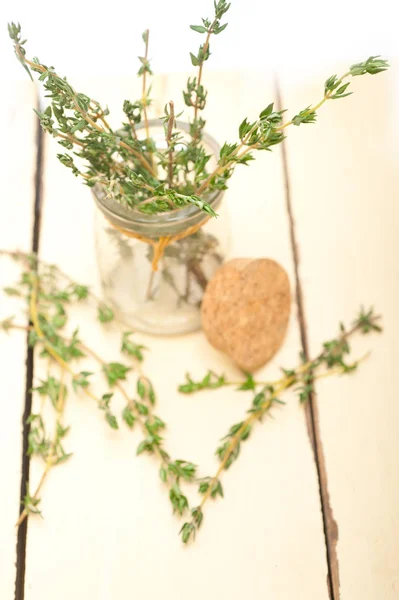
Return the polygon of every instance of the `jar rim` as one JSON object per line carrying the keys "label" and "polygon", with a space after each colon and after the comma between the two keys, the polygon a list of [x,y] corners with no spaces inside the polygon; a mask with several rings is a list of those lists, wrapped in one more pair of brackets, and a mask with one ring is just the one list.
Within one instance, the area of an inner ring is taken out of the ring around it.
{"label": "jar rim", "polygon": [[[168,211],[152,214],[141,212],[123,204],[106,195],[104,187],[97,183],[91,190],[96,204],[110,222],[118,227],[144,235],[153,236],[172,235],[197,224],[209,216],[197,206],[190,204],[186,206]],[[217,210],[221,203],[225,190],[217,190],[207,196],[207,200],[213,209]],[[220,147],[216,140],[205,131],[203,137],[204,142],[210,147],[214,155],[219,153]],[[189,133],[190,124],[177,119],[176,127]],[[159,119],[150,119],[148,122],[149,126],[163,127],[163,121]],[[137,129],[144,129],[144,123],[137,124]]]}

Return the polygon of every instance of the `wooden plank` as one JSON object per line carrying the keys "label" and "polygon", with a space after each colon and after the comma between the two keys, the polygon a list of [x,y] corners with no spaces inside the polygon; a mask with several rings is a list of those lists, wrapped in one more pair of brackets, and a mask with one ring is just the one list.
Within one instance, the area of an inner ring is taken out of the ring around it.
{"label": "wooden plank", "polygon": [[[0,515],[0,598],[13,598],[16,575],[15,567],[17,532],[15,526],[20,508],[21,463],[22,459],[22,419],[25,405],[27,348],[26,335],[22,332],[13,332],[6,336],[3,331],[0,336],[0,361],[1,365],[0,394],[2,401],[2,417],[0,421],[0,465],[3,487]],[[6,98],[2,97],[1,110],[4,126],[3,133],[4,147],[9,158],[7,168],[3,170],[3,192],[0,225],[0,249],[13,250],[17,248],[30,252],[33,225],[35,189],[34,180],[36,165],[36,143],[37,121],[32,109],[36,104],[36,94],[34,85],[26,82],[9,86]],[[20,268],[7,257],[0,257],[0,287],[12,286],[20,275]],[[20,301],[1,293],[0,308],[0,320],[20,312]]]}
{"label": "wooden plank", "polygon": [[[289,131],[287,144],[291,192],[300,257],[300,273],[304,294],[308,337],[311,354],[316,352],[322,341],[334,335],[338,320],[351,321],[361,304],[374,306],[383,315],[384,333],[381,337],[362,338],[353,344],[360,357],[371,348],[373,353],[355,376],[317,382],[319,428],[325,455],[330,502],[338,528],[337,553],[342,600],[397,599],[399,588],[399,525],[397,509],[399,502],[398,402],[394,382],[396,378],[395,360],[399,352],[397,307],[399,303],[399,270],[397,258],[399,254],[399,211],[396,194],[399,188],[398,157],[398,124],[394,101],[397,76],[393,70],[377,77],[356,78],[351,85],[354,95],[341,101],[330,103],[320,110],[317,125]],[[317,86],[316,78],[292,87],[284,77],[281,83],[284,106],[288,106],[295,112],[320,99],[325,73]]]}
{"label": "wooden plank", "polygon": [[[78,580],[80,596],[130,598],[132,591],[138,595],[199,598],[225,596],[233,599],[266,597],[327,600],[325,547],[321,519],[316,472],[301,410],[293,397],[275,419],[258,428],[236,465],[224,476],[226,499],[208,507],[203,528],[193,546],[185,548],[177,535],[178,527],[157,475],[157,467],[150,457],[135,458],[135,449],[140,438],[137,433],[111,431],[90,403],[69,395],[66,422],[72,425],[67,446],[75,457],[52,473],[44,489],[42,504],[44,519],[31,520],[29,528],[26,599],[68,599],[75,593]],[[217,371],[234,372],[227,360],[208,345],[201,333],[165,339],[140,336],[152,350],[145,364],[159,392],[158,412],[168,424],[167,444],[173,456],[187,458],[201,465],[201,472],[212,473],[217,465],[213,454],[221,435],[246,411],[251,399],[226,390],[190,397],[179,396],[175,390],[187,370],[198,377],[211,367]],[[270,256],[283,263],[293,280],[291,252],[285,208],[281,156],[279,151],[259,157],[250,170],[238,170],[226,198],[231,210],[233,256]],[[40,254],[68,271],[74,279],[98,285],[93,243],[93,206],[88,189],[78,183],[55,159],[56,147],[52,142],[46,158],[45,195]],[[272,75],[217,74],[206,77],[210,101],[207,115],[210,129],[219,141],[236,139],[237,124],[248,114],[255,116],[274,98]],[[83,308],[74,310],[73,317],[81,323],[81,333],[106,357],[115,357],[116,335],[102,331]],[[296,365],[300,343],[294,309],[286,342],[273,363],[264,372],[265,377],[277,376],[279,365]],[[130,84],[101,82],[85,90],[99,98],[107,98],[112,111],[116,94],[122,101]],[[161,78],[159,88],[163,93],[158,112],[169,98],[176,101],[176,112],[185,77]]]}

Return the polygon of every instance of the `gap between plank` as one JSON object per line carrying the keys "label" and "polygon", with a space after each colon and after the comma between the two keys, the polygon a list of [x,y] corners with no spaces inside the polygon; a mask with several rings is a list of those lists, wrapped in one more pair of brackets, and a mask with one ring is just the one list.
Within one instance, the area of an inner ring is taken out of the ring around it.
{"label": "gap between plank", "polygon": [[[339,581],[339,565],[337,553],[338,527],[334,518],[329,496],[327,475],[319,423],[319,417],[316,392],[312,392],[308,403],[305,409],[307,428],[314,455],[318,479],[324,536],[326,545],[327,573],[327,582],[330,600],[339,600],[340,596]],[[289,223],[290,240],[294,265],[295,283],[295,296],[297,307],[297,316],[299,325],[302,350],[307,361],[310,357],[304,303],[303,292],[299,272],[299,266],[300,260],[295,228],[295,221],[293,211],[287,152],[285,142],[281,145],[286,204]],[[280,86],[277,77],[275,83],[277,102],[277,110],[282,110],[282,102]]]}
{"label": "gap between plank", "polygon": [[[28,336],[27,339],[26,376],[25,399],[24,411],[22,418],[22,441],[21,474],[20,499],[21,504],[20,513],[23,509],[22,503],[29,483],[30,467],[30,458],[27,454],[28,446],[28,439],[30,431],[30,425],[26,423],[31,412],[32,404],[32,395],[30,390],[33,386],[34,368],[34,350],[28,344]],[[36,166],[34,178],[34,195],[33,224],[31,248],[32,252],[37,253],[39,249],[42,194],[43,156],[44,134],[38,118],[37,122],[36,141],[36,146],[32,151],[36,151]],[[26,548],[28,528],[28,519],[25,519],[18,529],[16,551],[16,565],[15,600],[24,600],[25,589]],[[38,98],[37,103],[40,110],[40,102]]]}

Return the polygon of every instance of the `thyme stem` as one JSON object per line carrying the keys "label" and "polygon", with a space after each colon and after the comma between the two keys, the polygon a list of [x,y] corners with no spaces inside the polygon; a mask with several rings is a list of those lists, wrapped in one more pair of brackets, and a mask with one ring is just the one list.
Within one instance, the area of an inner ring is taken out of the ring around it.
{"label": "thyme stem", "polygon": [[168,148],[168,180],[169,188],[173,188],[173,155],[172,134],[175,121],[174,106],[173,101],[169,101],[169,116],[167,128],[166,140]]}
{"label": "thyme stem", "polygon": [[[144,118],[145,121],[146,139],[148,143],[150,138],[148,119],[147,110],[147,94],[146,83],[147,69],[144,68],[142,78],[142,102]],[[149,30],[147,29],[143,36],[145,43],[145,58],[146,63],[148,60],[149,36]]]}
{"label": "thyme stem", "polygon": [[[50,77],[61,79],[55,72],[47,70],[43,65],[28,60],[21,52],[19,44],[16,44],[16,50],[19,57],[22,62],[25,63],[33,69],[42,73],[48,73]],[[123,140],[119,140],[119,145],[131,153],[151,174],[155,176],[156,172],[153,166],[151,166],[142,154],[127,144]],[[88,114],[88,113],[81,108],[74,97],[72,99],[76,111],[80,113],[87,123],[101,133],[105,131],[102,127],[97,124]],[[82,146],[82,143],[78,144]]]}
{"label": "thyme stem", "polygon": [[[57,427],[60,422],[64,408],[65,392],[64,379],[65,371],[62,367],[61,372],[61,377],[59,391],[59,395],[56,408],[57,413],[57,417],[55,429],[52,442],[50,448],[48,457],[46,459],[46,464],[38,484],[32,497],[33,503],[38,502],[39,500],[39,494],[49,472],[54,465],[54,459],[56,455],[56,447],[58,440],[58,434]],[[22,524],[29,514],[28,508],[26,506],[21,513],[15,525],[17,528]]]}

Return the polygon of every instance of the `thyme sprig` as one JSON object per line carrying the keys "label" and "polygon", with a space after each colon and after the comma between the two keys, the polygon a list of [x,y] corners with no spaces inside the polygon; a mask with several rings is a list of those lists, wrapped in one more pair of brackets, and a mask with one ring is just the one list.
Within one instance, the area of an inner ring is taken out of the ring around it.
{"label": "thyme sprig", "polygon": [[[283,119],[284,110],[276,111],[272,102],[261,112],[256,120],[245,118],[238,127],[238,142],[222,144],[216,167],[209,173],[208,168],[211,157],[201,139],[206,122],[201,115],[207,103],[207,92],[203,84],[203,68],[210,55],[210,40],[213,35],[219,35],[228,25],[221,22],[231,5],[225,0],[214,0],[214,17],[202,19],[202,25],[192,25],[191,29],[205,37],[196,54],[190,52],[191,64],[199,70],[196,76],[188,79],[183,95],[184,104],[195,112],[190,122],[188,137],[172,131],[174,105],[170,102],[167,117],[167,148],[161,152],[151,135],[148,117],[151,102],[148,78],[152,73],[148,52],[149,44],[149,30],[143,32],[144,56],[139,57],[140,63],[138,74],[142,79],[141,99],[135,101],[125,100],[123,106],[127,120],[119,129],[113,129],[107,119],[110,110],[85,94],[75,91],[66,78],[58,75],[53,68],[40,62],[38,58],[28,59],[19,24],[9,23],[9,34],[14,43],[16,56],[32,78],[31,71],[38,74],[51,103],[42,111],[36,111],[43,129],[57,139],[59,144],[67,151],[57,155],[61,163],[72,171],[75,176],[80,176],[89,187],[101,186],[108,195],[131,209],[149,213],[165,212],[192,204],[211,216],[216,216],[210,205],[210,195],[227,188],[227,184],[238,164],[248,165],[254,158],[254,151],[269,150],[283,141],[288,126],[316,123],[318,109],[329,100],[341,99],[349,95],[347,78],[368,74],[374,75],[385,71],[390,65],[378,56],[372,56],[363,62],[354,64],[341,76],[333,75],[325,81],[323,98],[316,104],[301,110],[284,124]],[[138,125],[144,126],[144,140],[139,134]]]}
{"label": "thyme sprig", "polygon": [[202,83],[203,67],[205,62],[209,59],[210,53],[210,39],[212,35],[218,35],[227,27],[227,23],[222,25],[220,21],[231,5],[224,0],[215,1],[214,4],[215,13],[213,19],[202,19],[203,25],[191,25],[190,28],[198,33],[206,35],[204,44],[201,44],[196,55],[190,52],[191,63],[194,67],[198,67],[198,76],[187,80],[187,88],[183,93],[184,102],[189,107],[194,107],[194,118],[191,124],[192,143],[190,149],[192,151],[201,138],[202,131],[206,123],[204,119],[198,117],[200,111],[205,110],[207,93]]}
{"label": "thyme sprig", "polygon": [[[7,286],[4,293],[27,302],[30,325],[18,324],[10,317],[0,321],[0,331],[20,330],[29,332],[29,346],[40,349],[40,355],[61,370],[62,376],[58,380],[50,374],[33,389],[44,398],[48,398],[56,413],[55,436],[51,442],[44,417],[41,413],[32,413],[29,418],[29,455],[41,457],[45,462],[43,474],[34,493],[27,491],[23,510],[18,521],[19,526],[30,513],[37,512],[40,501],[39,493],[51,468],[67,460],[72,455],[64,451],[61,441],[69,429],[62,426],[61,420],[69,387],[91,399],[102,413],[108,426],[115,430],[120,428],[120,420],[132,431],[137,424],[143,434],[136,450],[137,455],[148,453],[158,461],[159,477],[167,489],[173,511],[182,515],[189,505],[181,486],[181,481],[188,482],[196,478],[196,467],[192,462],[184,460],[173,460],[165,449],[163,435],[166,425],[162,419],[153,412],[157,401],[155,389],[143,366],[147,349],[134,340],[134,333],[117,321],[112,310],[93,294],[87,286],[77,284],[55,266],[38,260],[36,255],[19,252],[0,251],[0,256],[7,256],[22,264],[21,279],[13,287]],[[130,363],[126,364],[120,360],[108,361],[101,357],[98,352],[82,341],[76,329],[70,338],[63,331],[68,322],[67,307],[73,302],[84,302],[92,298],[98,321],[106,327],[113,322],[122,330],[120,352]],[[98,372],[79,370],[74,363],[89,356],[98,364]],[[130,372],[136,375],[136,389],[135,398],[124,384]],[[115,393],[126,401],[119,417],[114,411],[113,404]],[[98,395],[92,391],[92,385],[96,379],[101,379],[105,393]]]}
{"label": "thyme sprig", "polygon": [[64,384],[65,371],[61,368],[61,375],[59,380],[49,375],[47,379],[40,382],[40,386],[34,389],[43,397],[48,396],[55,411],[55,422],[53,438],[50,440],[47,434],[44,419],[41,413],[32,413],[28,418],[27,422],[30,426],[30,430],[28,438],[28,447],[27,454],[30,456],[34,455],[39,456],[44,460],[45,466],[38,484],[32,496],[30,493],[28,484],[23,503],[23,509],[16,524],[19,527],[30,514],[42,514],[38,507],[40,500],[39,494],[48,474],[53,467],[65,462],[71,455],[71,453],[66,453],[63,446],[63,439],[67,434],[70,428],[63,426],[63,417],[67,388]]}
{"label": "thyme sprig", "polygon": [[141,64],[140,68],[138,72],[138,76],[142,77],[142,94],[140,107],[143,112],[146,136],[146,149],[150,154],[151,167],[153,171],[155,170],[153,155],[155,148],[153,143],[150,137],[150,133],[148,119],[148,113],[147,109],[151,104],[151,100],[149,96],[150,89],[147,90],[147,75],[153,75],[150,65],[150,62],[148,58],[149,40],[149,30],[146,30],[142,36],[145,46],[145,52],[144,57],[139,57]]}
{"label": "thyme sprig", "polygon": [[199,195],[206,189],[226,189],[226,182],[232,175],[234,169],[237,164],[246,164],[254,159],[252,151],[271,150],[273,146],[279,144],[285,139],[284,130],[291,125],[311,124],[316,122],[318,109],[329,100],[340,99],[349,96],[352,92],[346,92],[350,82],[343,83],[346,78],[367,74],[375,75],[384,71],[389,67],[388,62],[377,56],[371,56],[366,61],[351,66],[347,72],[338,78],[335,74],[325,81],[323,98],[316,104],[302,110],[288,121],[283,124],[283,115],[287,110],[274,111],[274,103],[270,103],[260,114],[257,121],[249,122],[246,117],[240,124],[238,133],[240,141],[235,143],[225,143],[221,150],[218,165],[212,173],[202,183],[198,189]]}
{"label": "thyme sprig", "polygon": [[[248,440],[255,425],[272,412],[273,408],[284,403],[281,397],[287,389],[293,387],[302,405],[310,400],[316,379],[337,374],[349,374],[356,370],[360,360],[350,361],[349,339],[357,332],[364,334],[381,331],[378,318],[372,310],[362,309],[350,328],[345,328],[341,323],[339,336],[325,342],[318,356],[310,361],[301,356],[301,362],[296,368],[282,369],[282,376],[278,381],[269,382],[258,380],[251,374],[245,374],[241,381],[236,381],[210,370],[197,382],[188,374],[179,391],[184,394],[230,386],[252,393],[251,404],[244,418],[231,426],[216,450],[219,466],[214,476],[200,476],[196,465],[190,461],[171,458],[164,445],[165,422],[155,414],[156,392],[149,376],[144,370],[146,348],[135,340],[134,333],[116,320],[112,310],[91,292],[88,286],[77,284],[55,266],[38,260],[37,255],[20,252],[0,251],[0,256],[7,256],[17,261],[22,267],[21,277],[17,283],[4,289],[5,293],[26,303],[29,317],[29,326],[16,322],[15,317],[9,317],[0,321],[0,330],[9,333],[13,330],[29,332],[29,345],[40,350],[40,355],[48,361],[48,375],[33,388],[44,400],[48,400],[54,411],[53,434],[51,434],[42,409],[29,415],[29,455],[41,457],[45,464],[41,477],[33,493],[27,488],[18,525],[31,514],[40,514],[40,495],[43,484],[52,468],[63,463],[72,455],[64,449],[64,438],[70,429],[63,424],[64,409],[70,387],[76,393],[85,395],[94,402],[110,428],[118,430],[121,421],[130,429],[141,428],[142,437],[136,449],[137,454],[150,454],[157,461],[159,478],[166,487],[171,508],[180,517],[189,513],[192,517],[184,523],[180,533],[184,544],[192,540],[203,522],[205,506],[208,500],[223,497],[222,474],[238,459],[242,443]],[[98,320],[105,328],[115,324],[121,329],[120,351],[124,358],[108,362],[81,339],[76,329],[70,337],[63,332],[68,322],[68,307],[73,302],[89,302],[93,303]],[[184,491],[185,484],[197,485],[201,500],[197,506],[191,507]],[[99,367],[97,371],[79,370],[74,364],[87,357],[91,357]],[[115,393],[124,399],[124,406],[119,416],[114,410]],[[100,396],[92,391],[92,383],[100,376],[104,392]],[[135,395],[131,394],[125,384],[132,373],[136,379]],[[51,371],[55,364],[60,373],[57,379]]]}
{"label": "thyme sprig", "polygon": [[[252,402],[245,418],[241,421],[232,425],[215,453],[220,463],[215,475],[201,480],[198,489],[202,499],[198,506],[192,508],[192,519],[184,523],[180,532],[184,543],[194,538],[203,521],[205,504],[210,499],[224,496],[221,480],[222,473],[236,461],[240,453],[242,443],[249,439],[254,426],[270,413],[275,406],[285,403],[280,397],[287,389],[294,387],[301,405],[309,400],[314,389],[314,381],[325,376],[349,374],[357,369],[360,360],[348,362],[350,352],[349,339],[357,332],[364,334],[381,331],[378,321],[380,317],[374,314],[373,310],[366,311],[362,308],[351,328],[347,330],[341,323],[339,336],[324,343],[321,352],[314,359],[306,361],[301,355],[302,363],[294,369],[283,369],[283,377],[272,383],[257,382],[252,375],[248,375],[245,381],[240,385],[239,390],[251,390],[253,394]],[[196,383],[188,376],[188,382],[177,388],[184,393],[191,393],[204,389],[214,389],[222,386],[236,383],[230,382],[222,375],[218,376],[211,371],[201,381]]]}

